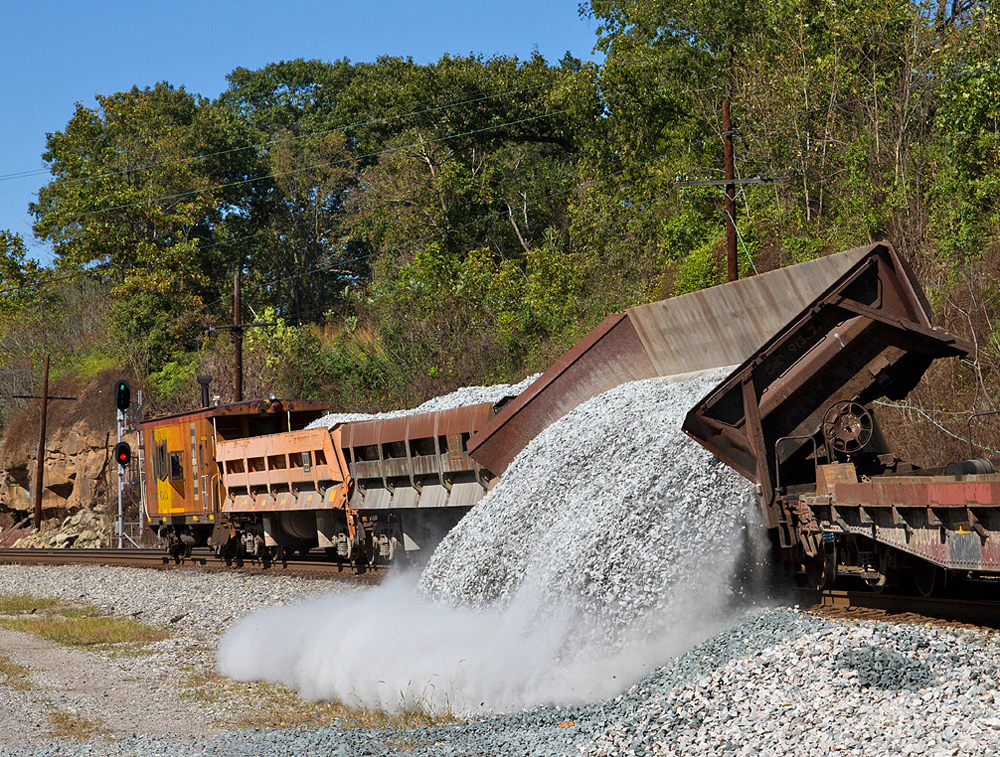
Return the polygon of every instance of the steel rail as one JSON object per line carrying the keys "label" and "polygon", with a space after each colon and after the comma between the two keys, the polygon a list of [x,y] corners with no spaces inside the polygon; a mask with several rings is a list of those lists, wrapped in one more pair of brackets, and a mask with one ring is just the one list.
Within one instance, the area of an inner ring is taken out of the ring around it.
{"label": "steel rail", "polygon": [[860,619],[875,618],[900,621],[918,621],[960,623],[1000,629],[1000,600],[978,597],[967,597],[931,598],[909,595],[883,594],[861,591],[825,590],[820,592],[808,592],[814,599],[814,609],[825,616],[852,617]]}
{"label": "steel rail", "polygon": [[379,567],[366,569],[362,574],[352,566],[316,559],[274,560],[266,563],[257,560],[228,563],[207,549],[194,550],[189,557],[173,558],[161,549],[23,549],[7,548],[0,550],[0,565],[94,565],[114,567],[134,567],[148,569],[198,569],[216,571],[230,570],[256,573],[323,578],[348,578],[360,580],[379,580],[385,575],[386,569]]}

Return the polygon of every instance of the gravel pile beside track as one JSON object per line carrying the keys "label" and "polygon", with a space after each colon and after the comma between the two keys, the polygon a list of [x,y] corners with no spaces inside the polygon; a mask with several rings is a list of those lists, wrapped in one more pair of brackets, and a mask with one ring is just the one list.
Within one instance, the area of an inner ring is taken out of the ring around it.
{"label": "gravel pile beside track", "polygon": [[688,409],[726,375],[723,370],[683,381],[655,379],[622,385],[584,403],[538,435],[513,462],[492,492],[447,535],[422,573],[421,590],[438,601],[478,607],[524,602],[569,610],[591,624],[595,633],[612,636],[653,617],[672,623],[683,616],[676,604],[694,598],[703,613],[717,606],[707,594],[728,590],[731,571],[741,554],[746,517],[753,507],[747,482],[682,433],[681,424]]}

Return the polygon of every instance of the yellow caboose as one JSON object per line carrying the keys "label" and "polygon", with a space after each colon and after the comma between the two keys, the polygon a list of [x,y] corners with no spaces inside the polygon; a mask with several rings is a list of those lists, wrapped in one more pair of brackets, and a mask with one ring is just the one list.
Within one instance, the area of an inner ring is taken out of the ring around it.
{"label": "yellow caboose", "polygon": [[[143,504],[149,526],[166,541],[168,551],[175,555],[190,551],[191,547],[219,543],[212,537],[220,522],[219,514],[223,500],[215,451],[217,442],[302,429],[329,409],[328,403],[308,400],[272,400],[247,401],[212,407],[146,420],[138,424],[142,450],[141,471]],[[221,542],[229,540],[227,532]]]}

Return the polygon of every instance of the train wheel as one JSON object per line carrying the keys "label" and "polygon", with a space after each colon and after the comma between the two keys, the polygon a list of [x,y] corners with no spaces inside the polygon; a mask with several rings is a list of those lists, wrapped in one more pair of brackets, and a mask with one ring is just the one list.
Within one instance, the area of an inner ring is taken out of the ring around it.
{"label": "train wheel", "polygon": [[944,593],[947,583],[947,571],[939,566],[920,560],[913,566],[913,578],[915,587],[922,597],[940,596]]}
{"label": "train wheel", "polygon": [[821,590],[830,588],[834,585],[837,575],[835,563],[831,566],[830,561],[820,558],[808,558],[804,565],[805,584],[807,588]]}
{"label": "train wheel", "polygon": [[895,556],[892,550],[884,545],[878,545],[878,579],[865,579],[870,588],[877,594],[881,594],[886,588],[898,585],[900,581],[899,571],[896,566]]}

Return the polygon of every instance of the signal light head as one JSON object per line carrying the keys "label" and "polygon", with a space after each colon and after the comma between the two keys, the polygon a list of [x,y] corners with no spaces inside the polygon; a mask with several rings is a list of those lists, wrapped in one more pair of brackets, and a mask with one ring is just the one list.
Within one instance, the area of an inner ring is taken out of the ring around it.
{"label": "signal light head", "polygon": [[128,466],[131,460],[131,452],[130,445],[125,442],[120,442],[115,445],[114,455],[116,460],[120,466],[124,467]]}
{"label": "signal light head", "polygon": [[115,405],[118,410],[125,411],[131,406],[131,395],[130,384],[124,380],[119,380],[115,385],[114,393]]}

